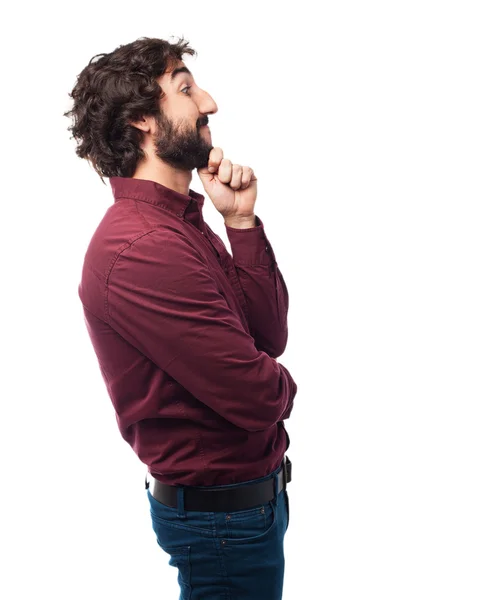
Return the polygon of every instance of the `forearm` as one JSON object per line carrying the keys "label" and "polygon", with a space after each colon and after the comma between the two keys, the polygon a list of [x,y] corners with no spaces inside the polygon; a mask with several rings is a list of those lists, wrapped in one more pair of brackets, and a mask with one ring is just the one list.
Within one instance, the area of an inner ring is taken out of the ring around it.
{"label": "forearm", "polygon": [[264,230],[264,226],[260,218],[256,217],[256,224],[248,229],[237,227],[227,227],[227,234],[231,245],[234,264],[248,307],[248,319],[257,348],[267,352],[270,357],[277,357],[284,352],[287,341],[287,316],[289,304],[288,292],[282,275],[277,266],[273,250]]}

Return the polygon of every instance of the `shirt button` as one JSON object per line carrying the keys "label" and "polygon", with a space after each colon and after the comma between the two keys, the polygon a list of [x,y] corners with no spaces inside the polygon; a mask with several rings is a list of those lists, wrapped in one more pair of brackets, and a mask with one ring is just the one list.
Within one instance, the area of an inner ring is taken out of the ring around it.
{"label": "shirt button", "polygon": [[179,212],[175,214],[177,214],[177,216],[181,217],[181,213]]}
{"label": "shirt button", "polygon": [[267,252],[269,252],[269,247],[266,247],[265,250]]}

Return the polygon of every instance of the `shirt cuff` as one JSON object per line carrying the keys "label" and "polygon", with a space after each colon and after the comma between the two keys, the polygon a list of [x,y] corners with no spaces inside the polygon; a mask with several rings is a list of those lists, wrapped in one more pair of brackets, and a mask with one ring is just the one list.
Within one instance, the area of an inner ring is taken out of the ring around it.
{"label": "shirt cuff", "polygon": [[234,262],[239,265],[260,265],[269,266],[275,263],[275,256],[270,244],[266,236],[263,223],[260,218],[256,215],[256,226],[251,228],[242,229],[229,227],[225,224],[228,238],[231,245],[232,254]]}

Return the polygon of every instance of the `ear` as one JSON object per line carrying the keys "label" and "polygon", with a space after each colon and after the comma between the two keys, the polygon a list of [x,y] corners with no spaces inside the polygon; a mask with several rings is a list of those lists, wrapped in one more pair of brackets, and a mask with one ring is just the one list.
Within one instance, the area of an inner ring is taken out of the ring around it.
{"label": "ear", "polygon": [[136,121],[131,121],[130,124],[131,125],[146,133],[150,133],[155,130],[154,121],[153,117],[147,117],[143,116],[142,118]]}

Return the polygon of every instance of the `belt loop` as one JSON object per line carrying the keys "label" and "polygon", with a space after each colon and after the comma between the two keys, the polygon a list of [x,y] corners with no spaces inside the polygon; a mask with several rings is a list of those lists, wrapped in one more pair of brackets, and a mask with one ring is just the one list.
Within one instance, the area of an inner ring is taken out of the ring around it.
{"label": "belt loop", "polygon": [[283,460],[283,462],[282,469],[283,467],[283,488],[286,493],[287,485],[287,459],[286,454]]}
{"label": "belt loop", "polygon": [[147,475],[145,475],[145,489],[147,490],[149,487],[149,482],[147,480]]}
{"label": "belt loop", "polygon": [[177,516],[182,519],[186,518],[186,516],[184,508],[184,487],[180,486],[179,485],[177,492],[177,505],[178,511]]}

